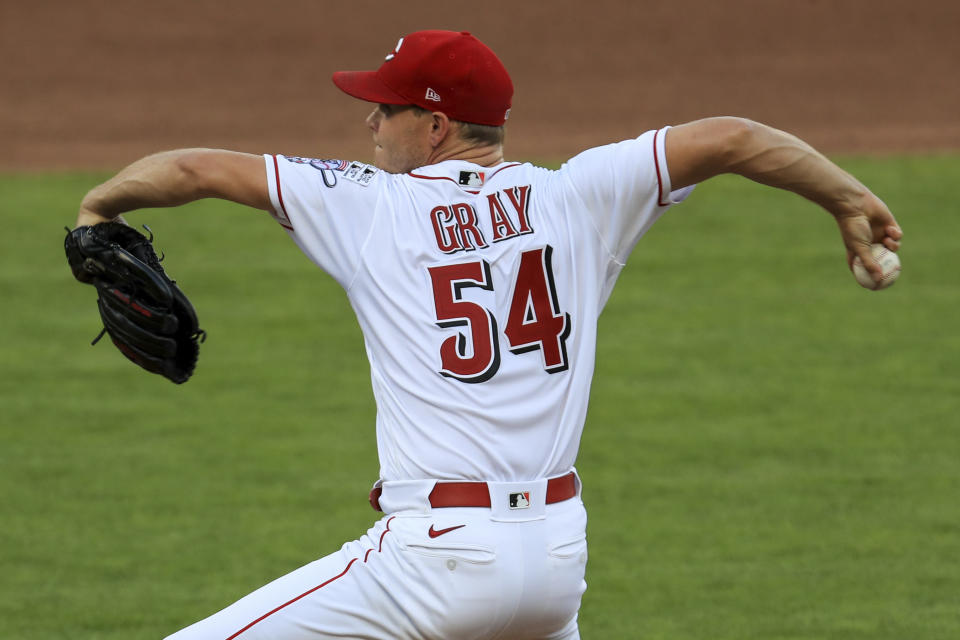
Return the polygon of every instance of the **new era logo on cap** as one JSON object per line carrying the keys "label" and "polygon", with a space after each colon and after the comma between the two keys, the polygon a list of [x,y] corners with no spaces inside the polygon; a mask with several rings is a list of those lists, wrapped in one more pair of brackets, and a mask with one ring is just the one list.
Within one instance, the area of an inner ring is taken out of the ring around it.
{"label": "new era logo on cap", "polygon": [[432,111],[441,111],[452,119],[484,125],[499,126],[504,124],[511,105],[513,90],[512,82],[501,61],[489,48],[468,32],[431,30],[412,33],[404,36],[376,71],[339,71],[332,76],[335,85],[350,95],[371,102],[401,105],[416,105]]}

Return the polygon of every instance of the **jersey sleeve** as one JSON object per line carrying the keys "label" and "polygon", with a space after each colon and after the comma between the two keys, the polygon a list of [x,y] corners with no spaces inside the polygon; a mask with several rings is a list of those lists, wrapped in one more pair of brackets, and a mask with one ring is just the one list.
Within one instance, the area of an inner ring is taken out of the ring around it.
{"label": "jersey sleeve", "polygon": [[672,190],[666,162],[664,142],[667,127],[659,130],[649,131],[637,138],[584,151],[565,163],[559,172],[567,189],[575,194],[574,200],[583,210],[582,214],[591,216],[593,224],[606,248],[614,259],[623,264],[639,239],[669,207],[683,201],[694,188]]}
{"label": "jersey sleeve", "polygon": [[346,289],[358,269],[363,245],[369,235],[375,217],[381,174],[379,170],[363,163],[290,157],[266,154],[264,156],[273,217],[288,233],[307,256]]}

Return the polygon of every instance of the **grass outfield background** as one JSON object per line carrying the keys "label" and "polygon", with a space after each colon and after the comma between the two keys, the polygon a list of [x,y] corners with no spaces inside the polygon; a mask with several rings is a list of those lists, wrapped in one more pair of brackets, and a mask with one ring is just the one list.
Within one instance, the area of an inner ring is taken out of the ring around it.
{"label": "grass outfield background", "polygon": [[[602,318],[597,373],[578,466],[584,479],[591,549],[581,626],[584,638],[713,639],[924,639],[960,637],[960,347],[956,193],[960,156],[841,160],[888,202],[904,227],[903,274],[895,288],[875,294],[859,288],[847,270],[831,218],[803,200],[732,177],[710,181],[662,220],[637,247]],[[371,395],[361,335],[342,291],[307,260],[268,217],[212,200],[171,211],[131,214],[130,222],[151,224],[170,270],[194,300],[208,335],[196,377],[183,387],[140,372],[107,343],[87,346],[99,329],[92,290],[72,282],[63,256],[61,239],[84,192],[106,175],[0,176],[2,331],[0,388],[0,639],[159,638],[217,610],[258,586],[355,538],[375,520],[365,495],[377,472]]]}

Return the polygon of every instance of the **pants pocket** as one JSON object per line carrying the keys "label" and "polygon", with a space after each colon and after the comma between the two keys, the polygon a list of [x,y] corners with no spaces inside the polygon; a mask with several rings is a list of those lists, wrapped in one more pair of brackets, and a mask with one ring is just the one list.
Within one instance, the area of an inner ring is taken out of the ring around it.
{"label": "pants pocket", "polygon": [[572,539],[558,543],[548,548],[548,554],[553,558],[560,560],[565,560],[576,559],[585,565],[587,558],[587,544],[585,535],[580,535]]}
{"label": "pants pocket", "polygon": [[564,606],[571,612],[577,612],[582,595],[586,589],[585,576],[586,565],[588,556],[586,536],[582,534],[577,537],[560,542],[548,547],[547,561],[549,566],[550,579],[547,588],[550,600],[562,610]]}
{"label": "pants pocket", "polygon": [[461,544],[449,544],[437,545],[421,542],[407,542],[404,547],[405,551],[426,557],[441,557],[474,564],[490,564],[496,561],[496,554],[493,549],[479,545]]}

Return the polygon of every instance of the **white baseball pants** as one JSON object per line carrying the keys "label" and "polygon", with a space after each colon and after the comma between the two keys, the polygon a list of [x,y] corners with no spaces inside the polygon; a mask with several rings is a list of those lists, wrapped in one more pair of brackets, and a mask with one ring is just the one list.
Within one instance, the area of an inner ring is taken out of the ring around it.
{"label": "white baseball pants", "polygon": [[[489,483],[492,508],[463,507],[431,508],[427,499],[433,481],[385,483],[380,502],[387,514],[360,539],[265,586],[210,617],[170,636],[168,640],[314,640],[321,638],[476,640],[567,640],[578,639],[577,614],[586,585],[584,577],[587,554],[585,509],[579,496],[550,505],[544,503],[546,480],[533,483]],[[523,491],[519,507],[511,505],[507,495],[515,496]]]}

